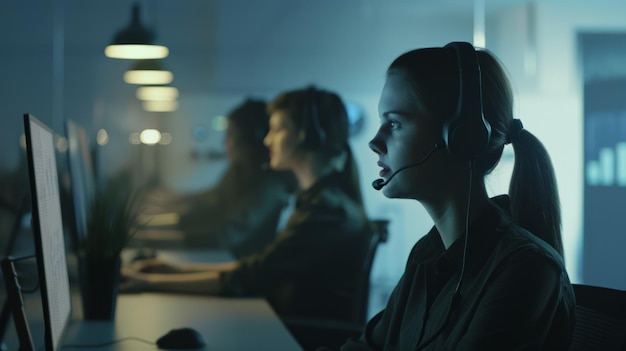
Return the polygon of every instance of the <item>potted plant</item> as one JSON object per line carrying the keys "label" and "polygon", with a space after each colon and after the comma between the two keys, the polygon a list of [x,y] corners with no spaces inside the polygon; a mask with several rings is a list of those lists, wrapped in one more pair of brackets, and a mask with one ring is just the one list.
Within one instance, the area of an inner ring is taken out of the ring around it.
{"label": "potted plant", "polygon": [[132,192],[125,183],[111,182],[97,191],[87,213],[87,235],[79,240],[79,252],[78,263],[83,312],[84,319],[114,319],[119,284],[121,260],[120,253],[133,237],[136,232],[140,229],[141,225],[138,221],[140,211],[137,205],[139,197],[138,192]]}

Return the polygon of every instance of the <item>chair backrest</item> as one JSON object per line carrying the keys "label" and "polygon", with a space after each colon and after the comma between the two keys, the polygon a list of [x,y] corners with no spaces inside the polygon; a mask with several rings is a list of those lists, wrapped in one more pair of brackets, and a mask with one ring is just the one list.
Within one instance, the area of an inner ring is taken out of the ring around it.
{"label": "chair backrest", "polygon": [[388,240],[388,219],[370,220],[370,225],[367,231],[369,240],[358,283],[358,293],[355,299],[351,320],[347,321],[339,320],[328,320],[312,318],[301,318],[295,317],[282,318],[283,322],[305,351],[316,350],[323,345],[323,349],[338,349],[351,337],[357,337],[361,334],[366,321],[369,303],[370,275],[378,245]]}
{"label": "chair backrest", "polygon": [[599,351],[626,350],[626,291],[602,287],[579,284],[573,284],[576,301],[576,321],[570,351]]}
{"label": "chair backrest", "polygon": [[369,303],[370,280],[370,276],[376,252],[379,244],[388,240],[388,228],[389,220],[383,219],[377,219],[369,221],[371,226],[369,244],[363,264],[359,285],[359,294],[357,298],[356,309],[354,318],[354,322],[359,325],[364,325],[367,320],[367,315]]}

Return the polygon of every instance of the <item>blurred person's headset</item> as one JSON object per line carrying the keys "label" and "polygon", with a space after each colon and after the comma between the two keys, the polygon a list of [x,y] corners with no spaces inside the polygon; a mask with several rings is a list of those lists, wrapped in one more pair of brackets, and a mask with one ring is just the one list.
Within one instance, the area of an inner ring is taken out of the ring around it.
{"label": "blurred person's headset", "polygon": [[317,149],[325,143],[327,138],[326,132],[321,125],[319,111],[320,104],[319,99],[323,93],[313,86],[309,86],[305,91],[305,97],[306,101],[304,105],[303,114],[305,120],[299,132],[299,138],[301,142],[301,146],[308,149]]}

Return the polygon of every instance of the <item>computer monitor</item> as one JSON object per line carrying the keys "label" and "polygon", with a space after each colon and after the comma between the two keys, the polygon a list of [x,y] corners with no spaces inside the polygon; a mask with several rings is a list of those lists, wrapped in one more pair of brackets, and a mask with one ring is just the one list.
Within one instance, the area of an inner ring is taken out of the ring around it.
{"label": "computer monitor", "polygon": [[96,185],[92,158],[87,133],[84,127],[69,119],[65,122],[66,132],[66,136],[68,140],[68,161],[70,173],[70,180],[72,196],[75,231],[75,238],[77,243],[82,241],[87,235],[87,220],[92,203],[95,197]]}
{"label": "computer monitor", "polygon": [[44,336],[45,350],[56,351],[60,349],[62,338],[70,320],[71,312],[71,296],[68,273],[62,219],[57,168],[55,152],[54,133],[50,128],[30,114],[24,114],[24,121],[30,185],[32,201],[32,229],[35,240],[35,250],[42,301],[44,321]]}

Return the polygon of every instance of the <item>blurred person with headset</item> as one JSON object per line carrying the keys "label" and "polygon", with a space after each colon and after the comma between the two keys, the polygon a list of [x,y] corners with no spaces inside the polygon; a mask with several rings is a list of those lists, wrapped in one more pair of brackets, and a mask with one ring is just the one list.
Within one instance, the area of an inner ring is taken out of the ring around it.
{"label": "blurred person with headset", "polygon": [[[469,43],[453,42],[443,47],[412,50],[397,57],[388,68],[379,103],[380,127],[369,145],[378,156],[381,177],[371,184],[389,198],[415,199],[421,203],[434,222],[432,229],[416,243],[411,252],[403,275],[390,296],[386,307],[368,322],[361,337],[348,339],[340,350],[567,350],[573,329],[575,301],[563,260],[560,208],[556,181],[550,158],[542,143],[513,117],[513,98],[507,77],[496,57],[487,50],[477,50]],[[495,168],[507,144],[514,146],[515,162],[508,195],[488,196],[484,177]]]}
{"label": "blurred person with headset", "polygon": [[295,208],[285,227],[278,235],[276,240],[259,253],[248,255],[231,264],[192,264],[181,266],[168,266],[159,261],[152,267],[149,261],[133,270],[124,272],[126,289],[203,293],[227,296],[264,296],[280,317],[302,317],[349,321],[354,313],[354,301],[358,295],[360,271],[368,249],[371,230],[370,223],[363,204],[358,171],[348,140],[349,128],[347,112],[341,98],[336,93],[312,87],[288,91],[277,96],[267,107],[270,114],[269,131],[264,139],[270,155],[269,169],[292,171],[298,181]]}
{"label": "blurred person with headset", "polygon": [[227,168],[215,186],[206,191],[183,197],[177,201],[188,209],[181,212],[179,227],[185,234],[185,242],[188,247],[217,247],[227,249],[236,257],[242,257],[260,251],[267,245],[275,240],[281,214],[286,208],[290,194],[295,190],[296,184],[292,173],[268,169],[267,165],[269,161],[267,150],[263,144],[263,139],[268,130],[269,116],[267,112],[267,104],[263,100],[250,98],[245,100],[228,113],[224,147],[228,163]]}

